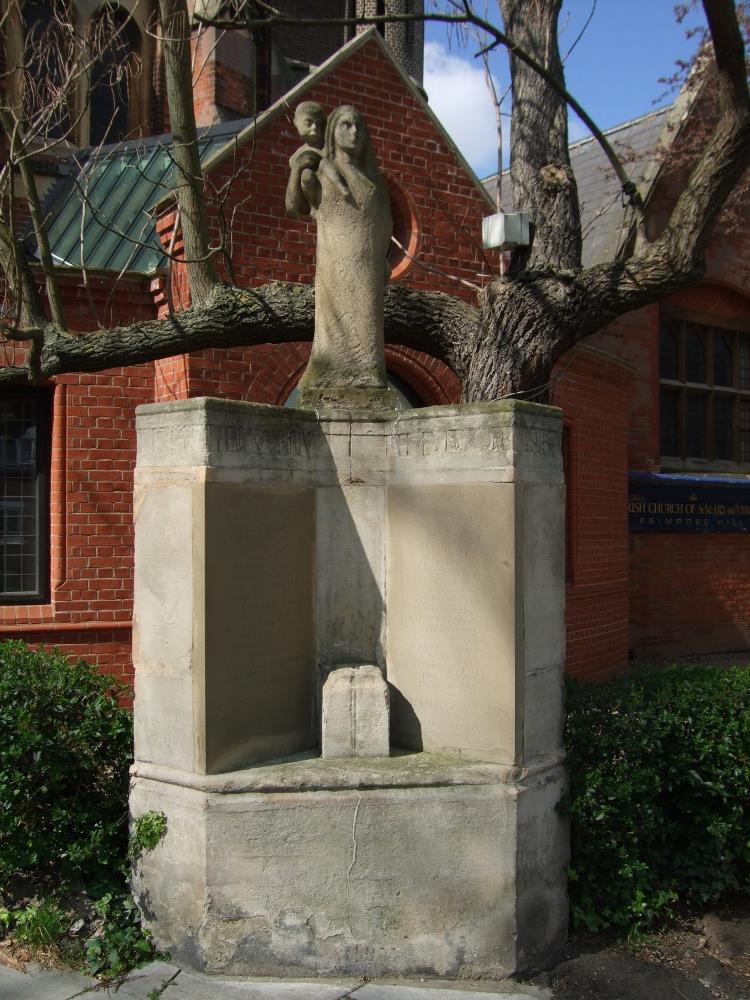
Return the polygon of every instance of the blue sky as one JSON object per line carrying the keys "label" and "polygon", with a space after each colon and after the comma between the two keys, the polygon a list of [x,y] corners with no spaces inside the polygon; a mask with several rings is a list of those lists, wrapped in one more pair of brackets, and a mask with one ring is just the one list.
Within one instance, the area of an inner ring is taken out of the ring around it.
{"label": "blue sky", "polygon": [[[592,21],[566,62],[566,80],[568,88],[602,129],[636,118],[674,99],[658,81],[672,73],[677,59],[690,59],[697,42],[685,39],[685,26],[702,24],[702,11],[695,12],[682,24],[676,24],[671,0],[595,0],[566,0],[561,17],[560,47],[563,55],[574,42],[594,6]],[[451,41],[444,25],[426,25],[425,86],[430,98],[430,104],[480,177],[495,171],[496,157],[494,113],[485,87],[480,60],[472,58],[477,46],[460,44],[454,36]],[[493,55],[492,72],[503,92],[508,82],[507,60],[500,51]],[[570,121],[571,142],[589,133],[573,114]],[[489,6],[493,21],[497,5],[491,0]],[[509,97],[503,110],[511,111]]]}

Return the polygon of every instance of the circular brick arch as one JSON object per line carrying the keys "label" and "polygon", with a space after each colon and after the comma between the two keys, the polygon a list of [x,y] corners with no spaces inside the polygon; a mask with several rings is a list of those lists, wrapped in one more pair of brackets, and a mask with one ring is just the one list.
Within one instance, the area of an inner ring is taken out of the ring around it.
{"label": "circular brick arch", "polygon": [[408,385],[424,405],[446,405],[460,402],[462,386],[460,381],[450,368],[442,362],[430,355],[397,345],[386,345],[385,352],[387,369]]}
{"label": "circular brick arch", "polygon": [[732,284],[716,280],[708,280],[696,286],[677,293],[663,300],[662,304],[703,313],[711,313],[718,317],[746,320],[750,320],[750,298],[744,290]]}
{"label": "circular brick arch", "polygon": [[387,258],[391,268],[390,281],[401,279],[409,272],[419,248],[421,229],[415,203],[410,193],[391,177],[386,175],[385,179],[389,190],[391,212],[393,224],[393,236],[399,243],[392,243]]}
{"label": "circular brick arch", "polygon": [[[425,353],[397,345],[385,345],[386,368],[409,388],[423,406],[452,404],[460,401],[461,391],[461,382],[447,365]],[[289,396],[297,385],[305,369],[310,349],[310,343],[291,344],[286,369],[278,380],[279,388],[272,401],[277,405],[284,405]]]}

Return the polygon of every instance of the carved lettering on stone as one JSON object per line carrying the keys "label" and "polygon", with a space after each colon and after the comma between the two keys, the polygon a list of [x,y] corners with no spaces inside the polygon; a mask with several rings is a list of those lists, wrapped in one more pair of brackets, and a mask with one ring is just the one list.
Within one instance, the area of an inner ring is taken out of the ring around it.
{"label": "carved lettering on stone", "polygon": [[[440,454],[502,454],[508,450],[508,440],[505,428],[470,428],[466,429],[450,428],[445,430],[419,431],[398,434],[396,441],[396,451],[399,456],[418,456],[427,457]],[[504,454],[502,460],[503,464],[508,464]]]}

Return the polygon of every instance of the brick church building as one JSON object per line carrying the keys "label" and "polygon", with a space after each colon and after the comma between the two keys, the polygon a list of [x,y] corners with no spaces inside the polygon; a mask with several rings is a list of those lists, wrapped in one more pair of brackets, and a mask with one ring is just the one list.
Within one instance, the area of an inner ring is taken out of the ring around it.
{"label": "brick church building", "polygon": [[[715,235],[702,285],[622,318],[569,353],[556,368],[550,400],[564,412],[564,459],[567,488],[567,671],[598,680],[625,668],[630,657],[745,650],[750,646],[750,297],[746,295],[750,245],[744,228],[729,221]],[[238,285],[253,287],[274,280],[311,283],[314,269],[315,226],[283,215],[288,158],[300,142],[292,122],[293,107],[302,100],[317,100],[327,111],[351,102],[365,115],[391,196],[395,238],[390,260],[393,281],[472,299],[499,269],[498,252],[481,249],[481,218],[493,212],[493,201],[434,116],[420,88],[422,40],[419,25],[393,24],[383,29],[284,29],[269,37],[194,31],[195,99],[215,237],[227,231],[224,267]],[[134,411],[138,404],[207,395],[278,405],[291,403],[311,345],[291,344],[205,351],[107,372],[56,377],[49,385],[0,390],[0,520],[1,527],[0,632],[85,656],[126,681],[132,677],[130,650],[132,628]],[[102,326],[156,318],[188,304],[184,275],[164,255],[181,251],[179,222],[170,193],[171,163],[163,137],[168,125],[158,32],[148,29],[147,5],[137,4],[126,39],[139,58],[142,72],[118,94],[116,110],[92,99],[77,124],[78,156],[38,164],[68,324],[90,337]],[[681,98],[673,105],[609,132],[644,194],[653,232],[663,225],[682,178],[682,159],[670,156],[701,111],[700,99]],[[585,265],[626,251],[631,233],[617,187],[592,139],[570,148],[583,209]],[[389,376],[405,407],[458,402],[462,387],[453,372],[436,359],[401,345],[386,348]],[[368,10],[369,1],[284,3],[288,11]],[[27,0],[28,26],[46,10],[44,0]],[[24,351],[5,342],[2,363],[14,363]],[[414,0],[393,0],[388,10],[411,10]],[[23,25],[8,50],[23,48]],[[87,211],[81,216],[80,189],[87,193]]]}

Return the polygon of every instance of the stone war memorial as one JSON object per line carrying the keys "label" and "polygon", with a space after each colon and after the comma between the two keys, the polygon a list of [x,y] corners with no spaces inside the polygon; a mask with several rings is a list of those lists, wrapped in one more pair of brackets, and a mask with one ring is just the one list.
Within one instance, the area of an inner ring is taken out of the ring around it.
{"label": "stone war memorial", "polygon": [[167,835],[134,871],[134,892],[158,946],[186,965],[209,972],[239,975],[415,975],[502,978],[548,962],[567,934],[567,827],[557,808],[563,792],[564,516],[560,410],[517,401],[423,408],[400,414],[385,376],[383,304],[391,221],[388,197],[363,118],[347,105],[326,116],[317,104],[298,107],[296,119],[304,144],[293,154],[286,203],[290,215],[312,214],[317,226],[315,337],[298,410],[206,398],[140,407],[136,480],[135,707],[136,746],[131,795],[132,815],[158,809],[167,815]]}

